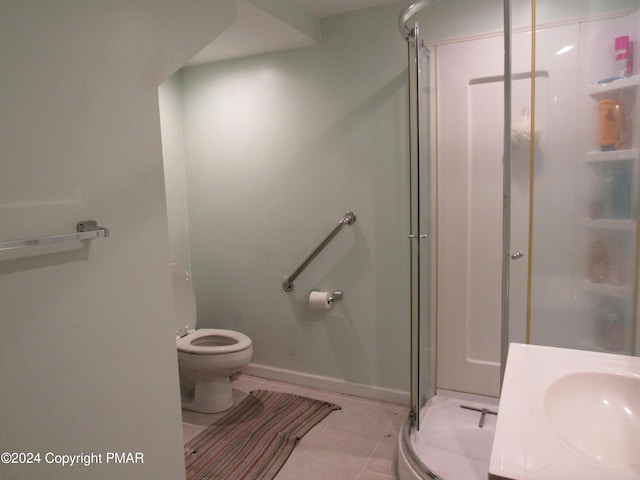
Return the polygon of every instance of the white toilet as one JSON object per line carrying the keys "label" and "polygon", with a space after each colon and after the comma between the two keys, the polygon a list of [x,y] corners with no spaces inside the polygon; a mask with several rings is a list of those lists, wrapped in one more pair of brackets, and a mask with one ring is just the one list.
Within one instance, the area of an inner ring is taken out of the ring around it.
{"label": "white toilet", "polygon": [[212,413],[224,411],[233,406],[233,396],[229,377],[247,365],[251,360],[253,351],[251,339],[244,334],[230,330],[214,329],[204,329],[195,330],[196,312],[195,298],[188,273],[179,264],[171,264],[172,271],[176,327],[176,339],[182,402],[182,408],[203,413]]}

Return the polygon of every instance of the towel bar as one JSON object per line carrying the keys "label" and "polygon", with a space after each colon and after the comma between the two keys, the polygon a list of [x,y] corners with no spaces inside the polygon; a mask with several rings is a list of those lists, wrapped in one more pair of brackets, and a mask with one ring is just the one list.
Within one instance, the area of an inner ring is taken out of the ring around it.
{"label": "towel bar", "polygon": [[108,237],[109,233],[107,228],[98,226],[96,221],[90,220],[85,221],[81,221],[77,223],[77,231],[73,233],[37,237],[25,239],[0,242],[0,251],[4,251],[33,246],[69,241],[77,241],[88,240],[100,237]]}

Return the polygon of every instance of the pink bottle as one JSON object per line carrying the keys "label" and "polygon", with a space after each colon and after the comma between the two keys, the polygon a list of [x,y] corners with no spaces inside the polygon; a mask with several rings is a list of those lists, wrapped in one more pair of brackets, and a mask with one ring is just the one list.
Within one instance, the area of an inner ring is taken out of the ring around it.
{"label": "pink bottle", "polygon": [[615,39],[615,76],[622,78],[633,74],[633,69],[632,40],[631,42],[629,36],[620,36]]}

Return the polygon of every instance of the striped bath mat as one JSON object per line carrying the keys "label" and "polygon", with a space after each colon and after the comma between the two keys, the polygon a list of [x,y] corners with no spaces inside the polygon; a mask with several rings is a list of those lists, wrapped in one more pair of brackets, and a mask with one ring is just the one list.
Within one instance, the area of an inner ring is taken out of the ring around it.
{"label": "striped bath mat", "polygon": [[264,480],[273,479],[288,458],[300,438],[332,411],[340,409],[337,405],[296,395],[262,390],[257,390],[233,408],[227,414],[185,445],[186,480]]}

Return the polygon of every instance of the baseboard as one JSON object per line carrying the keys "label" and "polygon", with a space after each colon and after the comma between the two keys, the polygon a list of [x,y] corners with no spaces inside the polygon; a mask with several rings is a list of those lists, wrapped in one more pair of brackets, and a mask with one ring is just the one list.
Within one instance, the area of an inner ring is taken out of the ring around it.
{"label": "baseboard", "polygon": [[476,394],[455,391],[443,389],[437,389],[437,395],[442,396],[453,398],[463,401],[467,401],[481,403],[498,406],[499,402],[499,398]]}
{"label": "baseboard", "polygon": [[242,373],[267,379],[281,381],[301,386],[319,389],[336,393],[351,395],[364,398],[404,405],[410,405],[410,397],[409,392],[398,390],[350,382],[340,379],[267,366],[265,365],[251,363],[241,371]]}

